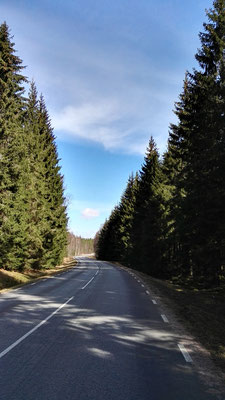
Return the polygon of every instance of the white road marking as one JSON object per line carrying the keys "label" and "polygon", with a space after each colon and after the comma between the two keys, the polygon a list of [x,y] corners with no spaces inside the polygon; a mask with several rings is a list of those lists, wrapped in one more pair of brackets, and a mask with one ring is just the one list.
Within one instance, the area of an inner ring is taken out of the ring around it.
{"label": "white road marking", "polygon": [[88,281],[86,285],[81,288],[81,290],[83,290],[92,282],[95,277],[99,272],[99,269],[95,274],[90,280],[91,281]]}
{"label": "white road marking", "polygon": [[140,286],[145,287],[143,284]]}
{"label": "white road marking", "polygon": [[148,291],[146,291],[146,294],[150,295],[150,292]]}
{"label": "white road marking", "polygon": [[30,335],[34,332],[39,328],[51,318],[61,309],[67,304],[75,297],[73,296],[70,298],[64,303],[60,306],[45,319],[42,321],[37,325],[20,338],[11,345],[5,349],[5,350],[0,353],[0,358],[1,358],[7,354],[10,351],[24,340]]}
{"label": "white road marking", "polygon": [[137,281],[140,283],[140,280]]}
{"label": "white road marking", "polygon": [[186,361],[187,362],[193,362],[192,358],[191,357],[186,349],[182,344],[178,344],[178,346],[182,354]]}
{"label": "white road marking", "polygon": [[35,282],[31,284],[31,286],[37,284],[37,282]]}
{"label": "white road marking", "polygon": [[169,321],[165,314],[161,314],[161,316],[163,320],[165,323],[169,323]]}
{"label": "white road marking", "polygon": [[153,304],[157,304],[156,300],[152,299]]}

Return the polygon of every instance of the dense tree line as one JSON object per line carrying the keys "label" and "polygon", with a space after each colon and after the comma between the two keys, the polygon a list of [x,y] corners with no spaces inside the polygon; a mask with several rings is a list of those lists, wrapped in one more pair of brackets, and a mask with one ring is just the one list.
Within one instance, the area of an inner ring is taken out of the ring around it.
{"label": "dense tree line", "polygon": [[77,256],[83,254],[90,254],[94,253],[94,249],[93,244],[94,246],[94,240],[90,238],[82,238],[81,236],[77,236],[70,232],[68,232],[68,236],[67,255],[68,257]]}
{"label": "dense tree line", "polygon": [[98,258],[120,261],[127,265],[161,278],[170,278],[175,276],[187,279],[192,279],[207,286],[218,284],[225,276],[224,270],[225,266],[225,0],[214,0],[213,8],[207,11],[208,22],[204,24],[204,32],[200,33],[201,47],[197,52],[196,59],[199,64],[199,68],[185,74],[183,90],[175,107],[175,112],[178,122],[170,126],[167,152],[160,159],[154,140],[151,138],[141,170],[136,177],[130,176],[127,187],[120,201],[98,234],[96,253]]}
{"label": "dense tree line", "polygon": [[29,96],[25,96],[25,86],[28,82],[23,73],[24,68],[21,60],[16,54],[7,23],[3,23],[0,27],[0,262],[1,268],[21,271],[26,268],[49,268],[60,263],[65,253],[67,241],[67,234],[66,230],[67,220],[65,202],[63,191],[63,178],[60,172],[59,161],[53,131],[43,96],[39,98],[34,81],[30,86]]}

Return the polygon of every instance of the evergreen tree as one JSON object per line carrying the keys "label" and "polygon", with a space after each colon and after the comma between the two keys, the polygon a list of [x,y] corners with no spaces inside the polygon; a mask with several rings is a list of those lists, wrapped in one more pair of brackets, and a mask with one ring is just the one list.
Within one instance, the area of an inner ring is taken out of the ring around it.
{"label": "evergreen tree", "polygon": [[162,275],[162,266],[160,265],[162,237],[162,215],[163,211],[161,207],[161,185],[163,181],[162,176],[161,168],[159,160],[159,155],[153,138],[151,137],[142,168],[140,172],[139,182],[136,194],[136,198],[135,211],[132,230],[132,238],[133,248],[132,261],[135,268],[154,275]]}
{"label": "evergreen tree", "polygon": [[186,276],[190,275],[190,249],[187,243],[187,232],[186,227],[187,223],[186,219],[188,211],[184,213],[184,202],[186,194],[185,187],[185,169],[188,147],[188,133],[192,128],[192,120],[191,116],[192,110],[192,97],[190,91],[190,85],[188,79],[188,73],[186,73],[184,82],[183,91],[179,97],[179,101],[175,103],[175,113],[178,118],[178,124],[171,124],[169,133],[168,150],[164,155],[163,166],[163,170],[165,178],[165,182],[170,193],[169,200],[167,204],[168,210],[168,217],[169,233],[166,244],[168,252],[167,261],[173,271],[173,275],[181,275]]}
{"label": "evergreen tree", "polygon": [[32,82],[30,87],[29,96],[26,107],[25,122],[25,127],[27,146],[27,175],[25,180],[26,184],[26,191],[28,206],[28,211],[27,215],[28,223],[28,235],[27,252],[26,267],[36,269],[41,268],[43,262],[44,248],[44,235],[47,228],[47,222],[45,198],[46,191],[45,178],[45,166],[43,162],[43,157],[42,138],[40,134],[39,120],[40,118],[37,90],[34,82]]}
{"label": "evergreen tree", "polygon": [[43,217],[46,221],[43,234],[43,243],[44,253],[43,258],[44,266],[48,268],[61,262],[66,250],[67,238],[67,233],[66,229],[67,223],[67,219],[65,201],[63,190],[63,177],[60,173],[59,161],[52,127],[43,97],[42,95],[39,102],[39,134],[41,158],[40,162],[42,166],[42,173],[44,177],[45,190],[44,191],[44,199],[45,209]]}
{"label": "evergreen tree", "polygon": [[26,151],[24,131],[24,100],[23,96],[26,79],[21,73],[23,68],[22,63],[19,57],[15,55],[14,44],[11,39],[7,24],[3,23],[0,27],[0,251],[1,267],[11,269],[23,269],[24,261],[26,255],[27,233],[27,222],[26,218],[27,212],[24,185],[24,177],[26,174],[26,162],[25,157]]}
{"label": "evergreen tree", "polygon": [[135,210],[136,199],[136,195],[138,184],[138,173],[134,177],[132,173],[128,180],[127,186],[121,198],[120,206],[121,214],[121,223],[119,227],[120,239],[121,244],[120,245],[121,248],[120,261],[130,266],[132,262],[132,238],[131,240],[132,234],[133,222]]}
{"label": "evergreen tree", "polygon": [[187,87],[185,99],[178,114],[179,123],[172,131],[179,134],[179,140],[176,147],[181,149],[180,155],[183,165],[180,183],[183,188],[183,197],[178,207],[180,216],[182,215],[183,223],[179,222],[179,217],[176,222],[179,228],[182,247],[183,265],[185,260],[191,273],[195,279],[201,278],[210,284],[218,282],[224,262],[225,250],[224,244],[225,230],[225,217],[224,206],[225,194],[224,183],[225,137],[224,133],[225,111],[225,93],[224,89],[225,77],[224,59],[225,45],[225,0],[214,0],[214,7],[207,12],[208,22],[204,24],[205,32],[200,34],[201,48],[195,56],[200,65],[200,69],[187,74]]}

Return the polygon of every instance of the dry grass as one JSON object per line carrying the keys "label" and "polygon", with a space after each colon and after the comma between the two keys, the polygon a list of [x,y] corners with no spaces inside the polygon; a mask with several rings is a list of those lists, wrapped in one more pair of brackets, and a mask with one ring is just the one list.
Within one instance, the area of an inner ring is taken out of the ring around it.
{"label": "dry grass", "polygon": [[76,265],[76,261],[72,257],[68,257],[64,259],[63,264],[54,268],[50,269],[34,270],[29,270],[21,272],[13,271],[7,271],[3,269],[0,269],[0,291],[3,291],[12,287],[20,286],[31,282],[35,280],[43,278],[60,272],[71,268]]}

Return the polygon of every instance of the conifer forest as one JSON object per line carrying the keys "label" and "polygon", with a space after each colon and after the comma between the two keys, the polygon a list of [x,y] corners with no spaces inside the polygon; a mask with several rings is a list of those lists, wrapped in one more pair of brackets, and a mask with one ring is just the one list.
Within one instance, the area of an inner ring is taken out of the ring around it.
{"label": "conifer forest", "polygon": [[[120,201],[95,237],[95,248],[98,259],[113,260],[156,277],[170,279],[174,277],[195,282],[204,287],[218,285],[225,279],[225,0],[215,0],[212,8],[207,13],[207,21],[200,35],[201,46],[195,56],[199,67],[185,73],[182,92],[175,104],[176,123],[170,125],[167,151],[160,158],[154,138],[150,139],[142,167],[139,172],[130,176]],[[21,190],[19,187],[14,195],[19,203]],[[4,203],[8,210],[10,198],[5,194]],[[10,170],[10,174],[19,174],[14,164]],[[5,185],[12,184],[6,172]],[[9,193],[14,193],[15,188],[10,186]],[[14,124],[13,120],[6,119],[8,124]],[[12,151],[13,141],[7,152]],[[8,229],[9,219],[4,229]],[[21,236],[16,240],[23,240]],[[17,92],[15,98],[19,97]]]}
{"label": "conifer forest", "polygon": [[29,269],[51,268],[60,263],[64,257],[67,241],[67,218],[63,186],[63,178],[60,172],[59,161],[52,127],[43,96],[39,96],[34,82],[30,83],[29,96],[25,96],[25,90],[28,80],[23,74],[24,70],[21,59],[17,56],[9,29],[5,22],[0,27],[0,260],[1,268],[14,271],[21,271]]}

